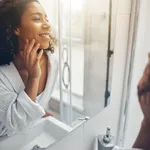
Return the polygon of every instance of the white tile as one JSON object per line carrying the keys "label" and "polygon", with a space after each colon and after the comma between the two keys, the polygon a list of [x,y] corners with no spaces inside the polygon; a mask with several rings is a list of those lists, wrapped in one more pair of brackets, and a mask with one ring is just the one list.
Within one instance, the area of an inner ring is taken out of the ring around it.
{"label": "white tile", "polygon": [[94,12],[97,13],[108,12],[109,2],[109,0],[91,0],[93,1],[88,1],[89,10],[94,13]]}
{"label": "white tile", "polygon": [[[104,11],[107,15],[109,12],[110,4],[110,0],[91,0],[93,1],[89,1],[88,4],[88,8],[91,12],[92,13],[96,14],[103,15]],[[112,11],[114,14],[117,13],[118,8],[118,4],[119,0],[112,0]]]}
{"label": "white tile", "polygon": [[[130,15],[118,14],[117,16],[116,31],[115,36],[114,53],[113,71],[112,76],[112,88],[111,86],[112,92],[111,97],[116,100],[116,99],[122,91],[122,89],[120,88],[119,89],[115,87],[121,87],[123,86],[122,80],[123,82],[124,78],[124,68],[126,64],[125,65],[126,60],[127,48],[128,43],[129,25]],[[110,100],[110,104],[112,101],[113,100]],[[119,105],[118,103],[117,105]]]}
{"label": "white tile", "polygon": [[[114,36],[116,36],[115,41],[115,53],[117,50],[117,55],[114,56],[118,59],[120,59],[121,62],[123,58],[124,59],[125,59],[127,46],[128,44],[128,39],[129,29],[130,15],[120,14],[118,14],[117,17],[116,35]],[[124,53],[124,58],[122,57],[118,57],[121,56],[123,55],[123,54]],[[116,61],[118,61],[117,59]]]}
{"label": "white tile", "polygon": [[115,14],[118,12],[119,0],[112,0],[112,13]]}
{"label": "white tile", "polygon": [[[118,13],[121,14],[130,14],[130,12],[132,0],[119,0],[118,7]],[[133,1],[134,1],[135,0],[133,0]]]}
{"label": "white tile", "polygon": [[83,150],[83,125],[82,125],[78,127],[67,135],[67,136],[53,144],[48,148],[45,150]]}

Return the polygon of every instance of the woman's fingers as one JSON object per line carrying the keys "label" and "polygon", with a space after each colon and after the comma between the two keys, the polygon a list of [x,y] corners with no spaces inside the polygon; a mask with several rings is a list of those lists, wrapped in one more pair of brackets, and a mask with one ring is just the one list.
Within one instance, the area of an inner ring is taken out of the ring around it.
{"label": "woman's fingers", "polygon": [[149,118],[150,110],[150,53],[149,56],[149,60],[147,65],[145,69],[142,77],[140,81],[139,80],[138,89],[138,97],[141,108],[144,115],[144,118],[147,119],[147,122],[150,122],[150,116]]}
{"label": "woman's fingers", "polygon": [[35,39],[33,39],[28,46],[27,50],[27,54],[29,54],[33,48],[35,43]]}
{"label": "woman's fingers", "polygon": [[142,94],[142,97],[141,95],[139,100],[141,104],[143,104],[145,99],[145,98]]}
{"label": "woman's fingers", "polygon": [[139,101],[142,106],[144,105],[147,106],[145,105],[150,105],[150,84],[148,83],[149,84],[140,87],[140,89],[138,86],[138,97]]}
{"label": "woman's fingers", "polygon": [[27,55],[26,54],[26,52],[29,42],[27,38],[25,41],[25,44],[23,52],[23,56]]}
{"label": "woman's fingers", "polygon": [[149,107],[150,105],[150,92],[148,93],[147,94],[147,101],[146,103]]}
{"label": "woman's fingers", "polygon": [[37,52],[40,46],[40,43],[37,43],[33,48],[31,52],[30,53],[31,58],[32,56],[36,57],[37,56]]}
{"label": "woman's fingers", "polygon": [[37,56],[37,62],[39,62],[43,54],[43,49],[41,49]]}
{"label": "woman's fingers", "polygon": [[26,53],[29,42],[27,38],[25,41],[25,43],[24,48],[22,53],[21,53],[23,57],[25,64],[26,62]]}
{"label": "woman's fingers", "polygon": [[32,66],[33,62],[34,64],[37,56],[37,50],[39,49],[40,45],[38,42],[35,46],[35,39],[33,39],[29,44],[29,40],[26,40],[26,43],[24,49],[24,56],[25,62],[26,64],[30,62],[30,66],[31,64]]}
{"label": "woman's fingers", "polygon": [[145,68],[143,75],[139,82],[138,87],[138,94],[143,94],[144,92],[148,92],[150,89],[150,53],[148,56],[148,63]]}
{"label": "woman's fingers", "polygon": [[26,55],[25,53],[26,59],[26,63],[28,63],[29,59],[30,55],[29,57],[31,51],[33,48],[35,43],[35,39],[33,39],[28,45],[26,49],[26,53],[25,51]]}
{"label": "woman's fingers", "polygon": [[30,55],[30,60],[31,64],[35,63],[37,56],[37,52],[40,46],[40,45],[41,44],[37,43],[32,50],[29,55]]}

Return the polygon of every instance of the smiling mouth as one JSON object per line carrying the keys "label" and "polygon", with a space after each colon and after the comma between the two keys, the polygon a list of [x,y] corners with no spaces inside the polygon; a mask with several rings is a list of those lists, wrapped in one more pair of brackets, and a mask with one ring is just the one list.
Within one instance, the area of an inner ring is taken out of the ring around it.
{"label": "smiling mouth", "polygon": [[42,33],[44,34],[39,34],[40,37],[45,38],[50,40],[50,34],[48,33]]}

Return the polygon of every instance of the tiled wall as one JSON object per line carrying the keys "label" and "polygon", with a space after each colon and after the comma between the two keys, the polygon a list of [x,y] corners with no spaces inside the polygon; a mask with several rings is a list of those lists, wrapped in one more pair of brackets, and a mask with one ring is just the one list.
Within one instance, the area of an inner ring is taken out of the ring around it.
{"label": "tiled wall", "polygon": [[123,86],[124,74],[126,57],[128,37],[130,13],[131,0],[118,0],[118,4],[117,23],[116,35],[115,50],[114,59],[112,88],[112,92],[110,104],[109,106],[97,115],[88,121],[84,124],[83,124],[65,137],[48,148],[47,150],[96,150],[95,142],[96,136],[100,134],[105,132],[106,127],[109,126],[113,129],[112,130],[113,135],[117,135],[117,127],[119,119],[119,115],[121,102],[122,90]]}

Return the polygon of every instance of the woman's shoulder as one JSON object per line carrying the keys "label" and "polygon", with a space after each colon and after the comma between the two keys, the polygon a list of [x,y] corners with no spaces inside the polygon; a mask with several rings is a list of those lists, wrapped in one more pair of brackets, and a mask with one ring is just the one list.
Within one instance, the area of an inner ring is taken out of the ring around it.
{"label": "woman's shoulder", "polygon": [[0,88],[8,89],[6,88],[9,87],[10,83],[8,79],[2,71],[1,69],[4,68],[0,66]]}
{"label": "woman's shoulder", "polygon": [[5,73],[5,72],[7,69],[8,65],[1,65],[0,68],[0,79],[6,78]]}
{"label": "woman's shoulder", "polygon": [[[10,63],[10,65],[4,65],[0,66],[0,87],[4,87],[8,89],[11,89],[12,91],[13,88],[11,84],[10,79],[13,79],[14,78],[15,68],[14,70],[13,63]],[[17,80],[19,79],[15,79]],[[18,77],[15,77],[16,78]]]}

